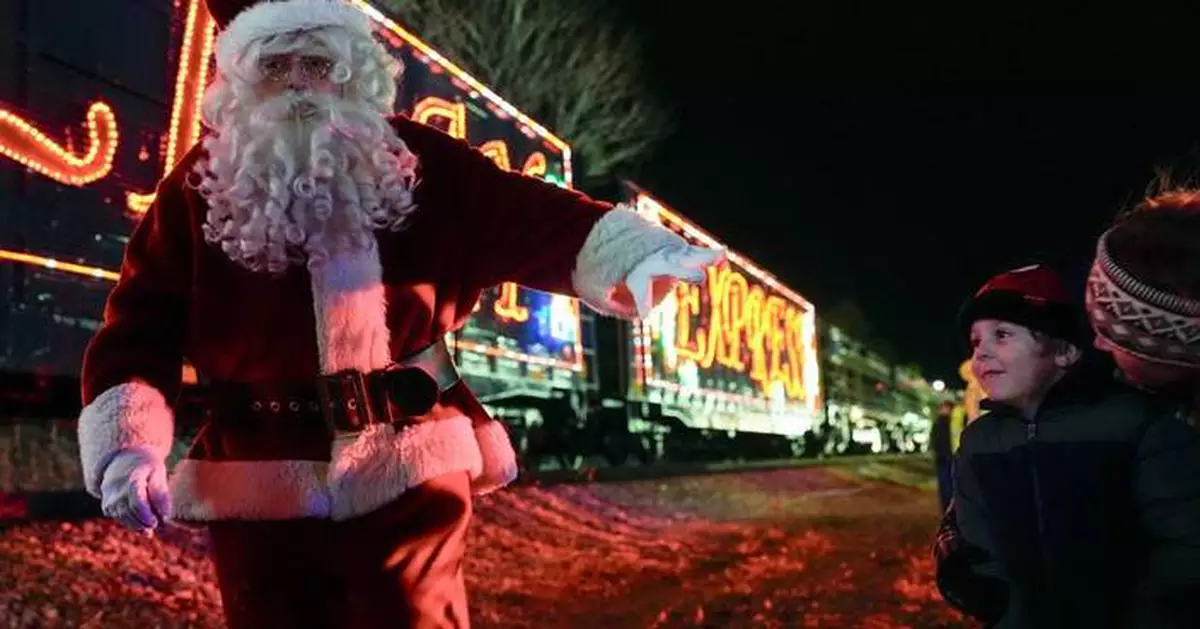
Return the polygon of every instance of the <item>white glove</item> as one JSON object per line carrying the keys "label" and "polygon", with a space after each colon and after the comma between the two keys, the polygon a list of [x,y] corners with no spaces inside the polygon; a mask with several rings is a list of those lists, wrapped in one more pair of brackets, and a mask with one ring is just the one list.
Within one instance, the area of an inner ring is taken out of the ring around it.
{"label": "white glove", "polygon": [[165,462],[139,448],[120,451],[105,468],[101,486],[102,510],[105,516],[115,519],[129,528],[146,533],[151,532],[167,519],[170,513],[170,499]]}
{"label": "white glove", "polygon": [[667,289],[677,281],[693,283],[705,280],[705,269],[724,260],[726,253],[722,250],[683,244],[673,244],[657,251],[640,262],[626,277],[625,284],[634,299],[638,318],[646,318],[662,295],[656,295],[656,278],[668,278]]}

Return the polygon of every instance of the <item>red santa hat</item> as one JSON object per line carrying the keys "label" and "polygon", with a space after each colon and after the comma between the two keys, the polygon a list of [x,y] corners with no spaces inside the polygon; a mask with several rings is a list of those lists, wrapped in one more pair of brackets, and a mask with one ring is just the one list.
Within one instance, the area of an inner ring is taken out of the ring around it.
{"label": "red santa hat", "polygon": [[234,61],[241,56],[252,42],[271,36],[334,27],[339,27],[368,38],[372,36],[370,19],[360,10],[346,0],[207,0],[207,8],[221,30],[216,46],[217,64],[223,71],[232,67]]}

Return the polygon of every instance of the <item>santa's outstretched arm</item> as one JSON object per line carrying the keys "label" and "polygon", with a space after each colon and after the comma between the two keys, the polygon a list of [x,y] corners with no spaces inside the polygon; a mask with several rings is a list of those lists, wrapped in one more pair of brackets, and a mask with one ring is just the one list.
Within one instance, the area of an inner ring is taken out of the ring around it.
{"label": "santa's outstretched arm", "polygon": [[533,178],[498,168],[490,159],[460,143],[462,154],[452,179],[461,186],[464,215],[463,250],[472,260],[475,285],[485,288],[509,281],[536,289],[574,296],[601,313],[625,318],[644,317],[679,281],[694,282],[704,280],[706,267],[723,261],[724,251],[691,245],[678,235],[647,220],[624,205],[607,204]]}
{"label": "santa's outstretched arm", "polygon": [[187,296],[190,288],[192,243],[181,172],[167,177],[159,186],[157,199],[133,232],[126,249],[119,278],[106,303],[103,323],[85,351],[81,376],[84,407],[79,420],[80,453],[86,489],[99,498],[106,469],[119,453],[134,452],[147,461],[165,461],[172,447],[174,424],[171,406],[180,388],[183,342],[187,321]]}
{"label": "santa's outstretched arm", "polygon": [[[458,241],[446,244],[461,252],[466,295],[508,281],[540,290],[574,296],[601,313],[628,318],[643,316],[680,281],[702,281],[705,267],[722,260],[724,252],[688,245],[681,237],[645,219],[623,206],[616,207],[518,173],[502,170],[487,157],[462,142],[423,125],[412,124],[405,134],[421,160],[422,182],[417,189],[417,201],[439,199],[438,208],[450,208]],[[516,472],[515,454],[502,423],[492,420],[474,426],[483,458],[482,474],[472,480],[475,492],[484,493],[510,483]]]}

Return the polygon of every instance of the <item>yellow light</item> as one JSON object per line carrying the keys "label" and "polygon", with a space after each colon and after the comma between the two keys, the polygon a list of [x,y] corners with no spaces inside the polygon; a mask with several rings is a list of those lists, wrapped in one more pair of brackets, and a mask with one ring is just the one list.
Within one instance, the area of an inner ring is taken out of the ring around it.
{"label": "yellow light", "polygon": [[522,173],[528,176],[536,178],[543,178],[547,171],[547,160],[545,155],[540,152],[533,152],[527,159],[522,169]]}
{"label": "yellow light", "polygon": [[187,153],[199,139],[202,126],[202,106],[210,59],[215,41],[216,25],[209,13],[203,0],[191,0],[186,18],[183,41],[180,53],[180,63],[177,71],[166,155],[164,163],[164,173],[169,172]]}
{"label": "yellow light", "polygon": [[119,278],[119,274],[115,272],[96,267],[62,261],[52,258],[25,253],[0,249],[0,260],[5,260],[37,266],[56,271],[66,272],[114,282]]}
{"label": "yellow light", "polygon": [[520,287],[516,283],[507,282],[500,285],[498,296],[493,306],[494,313],[502,319],[519,323],[525,323],[529,318],[529,312],[527,308],[519,304]]}
{"label": "yellow light", "polygon": [[[163,177],[179,162],[199,139],[202,126],[201,108],[208,77],[209,59],[212,53],[216,34],[216,25],[209,13],[203,0],[189,0],[176,78],[166,152],[163,165]],[[146,193],[129,192],[126,199],[128,208],[135,213],[143,213],[148,210],[156,196],[154,192]]]}
{"label": "yellow light", "polygon": [[490,140],[481,145],[478,150],[495,162],[498,167],[504,170],[511,170],[510,159],[507,144],[501,140]]}
{"label": "yellow light", "polygon": [[423,99],[414,107],[413,119],[422,124],[429,124],[433,118],[443,118],[449,121],[446,133],[458,139],[466,139],[466,112],[464,104],[452,102],[438,97],[431,96]]}
{"label": "yellow light", "polygon": [[51,139],[33,125],[14,113],[0,108],[0,153],[42,175],[68,185],[83,186],[107,176],[111,171],[119,139],[115,115],[108,104],[96,101],[89,108],[86,115],[86,122],[89,140],[87,149],[82,157],[78,157]]}

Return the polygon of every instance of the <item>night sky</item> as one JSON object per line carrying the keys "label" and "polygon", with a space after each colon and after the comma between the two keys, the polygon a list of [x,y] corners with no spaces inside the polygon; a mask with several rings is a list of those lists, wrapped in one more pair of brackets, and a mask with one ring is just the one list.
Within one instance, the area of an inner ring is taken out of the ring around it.
{"label": "night sky", "polygon": [[849,298],[868,314],[876,333],[894,346],[900,360],[922,363],[929,377],[952,378],[964,351],[955,333],[954,316],[963,299],[994,273],[1039,260],[1067,265],[1078,293],[1096,236],[1118,211],[1143,194],[1159,166],[1192,173],[1200,137],[1200,11],[1144,2],[1029,2],[997,1],[917,3],[842,0],[807,2],[744,0],[701,10],[698,3],[627,1],[629,17],[649,34],[648,67],[661,94],[676,106],[679,130],[633,178],[814,301],[820,311]]}

